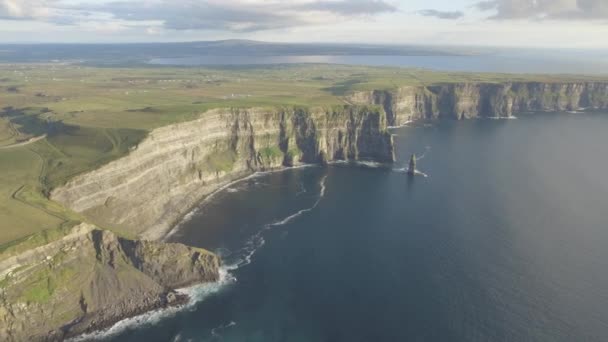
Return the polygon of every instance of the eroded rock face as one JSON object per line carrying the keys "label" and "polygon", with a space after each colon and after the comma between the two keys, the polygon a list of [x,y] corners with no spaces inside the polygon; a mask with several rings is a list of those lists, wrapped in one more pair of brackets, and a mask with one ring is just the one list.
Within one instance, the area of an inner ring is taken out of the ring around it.
{"label": "eroded rock face", "polygon": [[299,108],[277,109],[225,109],[206,112],[200,119],[156,129],[130,154],[97,170],[75,178],[65,186],[52,192],[52,198],[74,210],[83,213],[101,226],[113,227],[154,240],[162,237],[178,219],[184,215],[204,197],[231,181],[260,170],[268,170],[305,163],[322,163],[334,160],[372,160],[382,162],[392,162],[394,158],[392,136],[386,131],[387,123],[386,116],[379,107],[354,106],[311,109]]}
{"label": "eroded rock face", "polygon": [[441,84],[424,87],[411,86],[388,91],[357,92],[350,97],[352,103],[381,105],[387,114],[388,124],[392,126],[402,125],[408,121],[420,119],[467,119],[481,117],[509,117],[518,112],[537,111],[555,111],[576,110],[580,108],[599,109],[608,109],[608,83],[594,82],[563,83],[519,82],[497,84],[493,83],[465,83]]}
{"label": "eroded rock face", "polygon": [[0,262],[0,279],[3,283],[0,294],[0,341],[53,341],[107,327],[120,320],[152,310],[182,303],[188,299],[184,295],[176,293],[174,289],[190,285],[218,280],[220,261],[218,257],[204,250],[177,244],[169,244],[123,239],[108,231],[99,230],[90,225],[83,224],[62,239],[9,258]]}

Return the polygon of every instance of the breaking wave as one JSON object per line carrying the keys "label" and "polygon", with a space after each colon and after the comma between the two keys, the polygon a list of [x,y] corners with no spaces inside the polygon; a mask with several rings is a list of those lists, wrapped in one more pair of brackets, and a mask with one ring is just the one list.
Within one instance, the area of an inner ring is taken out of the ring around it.
{"label": "breaking wave", "polygon": [[324,176],[319,183],[320,189],[319,195],[316,201],[311,207],[300,210],[284,218],[265,225],[261,230],[250,238],[241,249],[236,252],[231,254],[229,258],[224,261],[226,266],[227,270],[232,271],[250,264],[254,255],[266,242],[263,236],[265,232],[275,227],[284,225],[296,219],[301,216],[314,210],[320,203],[324,197],[326,192],[326,182],[327,176]]}
{"label": "breaking wave", "polygon": [[[430,146],[426,146],[424,152],[420,155],[416,155],[416,160],[419,161],[424,159],[427,155],[430,152],[431,148]],[[391,171],[401,173],[409,173],[409,168],[407,167],[403,167],[399,168],[395,168]],[[421,176],[428,179],[429,175],[417,169],[414,172],[414,176]]]}
{"label": "breaking wave", "polygon": [[385,168],[389,167],[389,165],[385,163],[376,162],[372,161],[354,161],[338,160],[336,161],[332,161],[327,164],[331,165],[335,165],[340,166],[344,165],[353,166],[358,166],[368,168]]}
{"label": "breaking wave", "polygon": [[512,116],[504,117],[487,117],[487,119],[494,120],[514,120],[519,119],[515,116],[511,115]]}
{"label": "breaking wave", "polygon": [[[165,241],[171,237],[177,232],[178,232],[183,225],[191,220],[195,217],[197,213],[204,209],[206,204],[212,201],[216,196],[224,191],[231,193],[237,192],[240,190],[232,187],[246,181],[274,173],[283,172],[289,170],[312,167],[316,167],[318,165],[310,164],[305,164],[301,165],[269,171],[259,171],[247,176],[227,183],[212,192],[208,195],[192,210],[188,213],[167,233],[163,239]],[[256,183],[256,185],[261,185],[263,184]]]}
{"label": "breaking wave", "polygon": [[297,197],[307,192],[307,191],[303,183],[300,183],[300,191],[297,192],[295,196]]}
{"label": "breaking wave", "polygon": [[232,321],[227,324],[221,325],[217,327],[212,329],[211,332],[212,336],[217,338],[221,338],[222,337],[220,333],[218,332],[232,327],[235,326],[236,326],[236,322]]}
{"label": "breaking wave", "polygon": [[[284,225],[313,210],[318,206],[325,195],[327,176],[323,176],[319,184],[320,189],[318,198],[312,206],[298,211],[282,219],[266,225],[257,233],[247,240],[242,248],[234,252],[224,248],[219,249],[215,252],[223,258],[223,265],[220,269],[220,278],[218,282],[202,284],[178,290],[176,291],[188,295],[190,299],[185,305],[155,310],[132,318],[125,319],[104,330],[83,335],[67,340],[71,342],[80,342],[107,339],[118,335],[128,330],[154,325],[165,319],[173,317],[180,312],[191,309],[211,295],[220,291],[228,285],[235,283],[237,279],[231,272],[250,264],[254,255],[266,242],[263,236],[266,231],[280,225]],[[211,195],[215,194],[230,187],[236,183],[270,173],[268,172],[261,172],[226,185]],[[218,331],[235,326],[236,322],[231,322],[225,325],[215,328],[211,332],[214,337],[220,337]],[[202,203],[209,201],[208,196]],[[302,190],[306,190],[302,183]],[[194,215],[194,211],[188,215]]]}
{"label": "breaking wave", "polygon": [[174,307],[155,310],[135,317],[122,320],[105,330],[82,335],[66,340],[70,342],[81,342],[107,339],[118,335],[128,330],[141,328],[147,326],[152,326],[165,319],[173,317],[178,313],[186,310],[193,309],[195,305],[211,295],[218,292],[227,285],[236,281],[236,278],[230,274],[226,268],[220,268],[220,280],[213,283],[202,284],[182,289],[177,290],[177,292],[188,295],[190,299],[186,304]]}
{"label": "breaking wave", "polygon": [[[415,170],[414,175],[417,176],[421,176],[425,178],[429,178],[429,175],[421,171],[417,170]],[[397,169],[393,169],[393,172],[402,173],[409,173],[409,169],[407,168],[399,168]]]}
{"label": "breaking wave", "polygon": [[410,124],[415,122],[413,120],[409,120],[400,125],[393,126],[389,126],[386,128],[390,129],[394,129],[408,126]]}

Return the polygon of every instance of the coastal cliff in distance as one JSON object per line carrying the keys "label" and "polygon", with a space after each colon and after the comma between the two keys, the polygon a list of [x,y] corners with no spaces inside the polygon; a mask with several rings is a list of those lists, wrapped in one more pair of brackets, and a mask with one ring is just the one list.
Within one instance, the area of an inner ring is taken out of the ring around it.
{"label": "coastal cliff in distance", "polygon": [[167,126],[155,130],[127,156],[86,174],[78,176],[64,186],[53,191],[50,197],[73,210],[83,214],[99,225],[152,240],[162,238],[172,226],[203,198],[229,183],[252,173],[305,163],[322,163],[338,160],[366,160],[389,163],[394,159],[392,137],[387,131],[387,126],[398,126],[414,120],[465,119],[484,117],[507,118],[518,112],[535,111],[554,111],[608,108],[608,83],[592,82],[552,83],[532,82],[514,82],[510,83],[454,83],[423,86],[407,86],[394,89],[355,92],[343,98],[348,105],[325,108],[273,108],[217,109],[206,112],[197,120]]}
{"label": "coastal cliff in distance", "polygon": [[53,191],[52,198],[70,208],[85,215],[102,226],[114,228],[152,240],[162,238],[172,226],[203,198],[230,182],[255,172],[302,164],[319,164],[336,160],[370,160],[389,163],[394,159],[392,137],[387,130],[386,116],[379,106],[341,106],[333,108],[243,109],[217,109],[204,113],[200,119],[156,129],[127,156],[89,173],[77,177],[64,186]]}
{"label": "coastal cliff in distance", "polygon": [[[205,197],[234,181],[257,172],[304,164],[320,164],[339,160],[350,161],[365,160],[387,163],[394,162],[393,139],[387,128],[415,120],[464,119],[487,117],[507,118],[518,112],[537,111],[554,111],[608,108],[608,83],[556,83],[521,82],[517,83],[458,83],[402,87],[393,89],[355,92],[342,99],[348,104],[341,106],[309,108],[250,108],[214,109],[202,114],[198,119],[155,129],[125,157],[113,161],[95,170],[75,177],[63,186],[52,191],[52,199],[83,215],[98,226],[147,240],[161,240],[176,223]],[[0,282],[6,282],[0,295],[0,339],[9,341],[34,340],[56,340],[105,327],[121,319],[153,309],[181,303],[186,299],[175,292],[175,288],[219,279],[219,260],[216,256],[203,250],[180,245],[126,239],[84,223],[62,239],[0,260]]]}
{"label": "coastal cliff in distance", "polygon": [[608,82],[571,82],[567,83],[519,82],[510,83],[458,83],[440,84],[425,86],[410,86],[402,87],[392,90],[378,90],[357,92],[347,97],[351,103],[358,104],[379,105],[383,107],[390,126],[399,126],[413,120],[456,119],[467,119],[483,117],[500,118],[512,117],[514,113],[531,112],[545,112],[568,111],[583,109],[608,109]]}
{"label": "coastal cliff in distance", "polygon": [[66,338],[108,327],[120,320],[152,310],[182,304],[188,300],[187,296],[174,291],[178,288],[218,280],[220,261],[218,257],[207,251],[182,245],[130,240],[118,237],[114,233],[96,229],[93,225],[83,224],[74,228],[63,237],[49,243],[17,253],[0,261],[0,272],[2,284],[0,295],[0,341],[60,341]]}

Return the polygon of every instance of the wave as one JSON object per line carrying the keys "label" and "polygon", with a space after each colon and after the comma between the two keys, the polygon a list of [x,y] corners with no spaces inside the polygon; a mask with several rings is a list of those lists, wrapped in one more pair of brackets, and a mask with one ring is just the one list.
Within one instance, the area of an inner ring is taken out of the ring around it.
{"label": "wave", "polygon": [[[290,170],[312,167],[318,167],[317,165],[311,164],[304,164],[292,167],[287,167],[270,171],[259,171],[247,176],[227,183],[215,190],[205,197],[197,206],[188,213],[167,233],[163,239],[164,242],[177,233],[184,224],[188,222],[210,202],[220,193],[226,190],[228,192],[236,192],[240,190],[236,189],[232,189],[232,187],[240,183],[274,173],[282,172]],[[256,183],[256,185],[265,185],[262,183]]]}
{"label": "wave", "polygon": [[326,188],[325,183],[327,176],[324,176],[320,183],[321,190],[318,198],[316,202],[309,208],[303,209],[279,221],[267,225],[267,227],[273,227],[287,224],[298,217],[313,210],[318,206],[325,195]]}
{"label": "wave", "polygon": [[389,164],[371,161],[356,161],[342,160],[338,160],[336,161],[332,161],[327,164],[331,165],[335,165],[340,166],[344,165],[353,166],[358,166],[368,168],[375,168],[373,169],[382,168],[388,168]]}
{"label": "wave", "polygon": [[177,224],[167,233],[163,239],[165,241],[174,235],[184,224],[188,222],[198,213],[203,209],[205,205],[209,203],[215,196],[225,190],[229,189],[233,186],[241,182],[252,179],[259,176],[255,173],[246,177],[235,180],[236,181],[229,182],[212,192],[203,199],[198,205],[198,206],[185,215],[178,224]]}
{"label": "wave", "polygon": [[[415,170],[414,175],[415,176],[421,176],[425,178],[429,178],[429,175],[419,170]],[[399,169],[395,169],[391,170],[394,172],[401,173],[408,173],[409,175],[409,169],[407,168],[397,168]]]}
{"label": "wave", "polygon": [[218,292],[226,286],[236,281],[236,278],[229,273],[228,269],[223,266],[220,270],[220,280],[216,282],[203,284],[176,290],[178,292],[189,296],[190,300],[185,304],[179,306],[151,311],[135,317],[122,320],[105,330],[86,334],[66,340],[69,342],[80,342],[107,339],[118,335],[128,330],[149,326],[153,326],[162,320],[173,317],[178,313],[192,308],[198,303],[202,301],[209,296]]}
{"label": "wave", "polygon": [[486,119],[495,120],[514,120],[518,119],[518,117],[511,115],[512,116],[504,117],[486,117]]}
{"label": "wave", "polygon": [[297,192],[295,196],[297,197],[307,192],[307,191],[303,183],[301,181],[300,186],[300,191]]}
{"label": "wave", "polygon": [[232,254],[233,257],[225,261],[226,268],[230,271],[236,270],[247,265],[251,264],[253,257],[258,250],[265,245],[266,242],[263,236],[267,230],[271,229],[278,226],[284,225],[309,212],[313,211],[320,203],[324,197],[326,192],[326,180],[328,176],[324,176],[320,182],[320,190],[318,198],[312,206],[308,208],[302,209],[284,218],[265,225],[262,229],[250,238],[240,250]]}
{"label": "wave", "polygon": [[217,338],[221,338],[221,336],[218,332],[232,327],[237,325],[236,322],[232,321],[227,324],[221,325],[217,327],[212,329],[211,332],[212,336]]}
{"label": "wave", "polygon": [[416,160],[419,161],[425,158],[427,154],[431,149],[431,147],[427,145],[426,147],[425,145],[425,150],[423,154],[419,156],[416,156]]}
{"label": "wave", "polygon": [[[326,192],[326,174],[319,183],[320,189],[318,198],[312,206],[298,211],[280,220],[266,225],[257,233],[247,240],[242,248],[234,252],[224,248],[219,249],[215,252],[223,258],[223,265],[220,269],[220,279],[216,282],[203,284],[176,290],[188,296],[190,299],[186,304],[174,307],[155,310],[138,316],[120,321],[108,329],[79,336],[68,340],[72,342],[78,342],[107,339],[118,335],[128,330],[154,325],[165,319],[173,317],[180,312],[191,309],[211,295],[217,293],[227,286],[236,282],[237,278],[232,272],[251,263],[254,255],[266,242],[263,236],[266,231],[274,227],[287,224],[300,216],[317,208],[324,197]],[[230,187],[236,183],[260,176],[266,173],[257,173],[226,185],[214,192],[215,194]],[[212,329],[212,335],[218,337],[217,331],[234,326],[236,322],[231,322],[226,325]],[[209,201],[208,196],[202,203]],[[188,215],[194,215],[194,211]]]}
{"label": "wave", "polygon": [[400,125],[393,126],[389,126],[386,128],[390,129],[394,129],[408,126],[410,124],[415,122],[413,120],[409,120],[404,123]]}
{"label": "wave", "polygon": [[414,175],[417,176],[421,176],[425,178],[428,178],[429,177],[428,174],[425,173],[418,170],[415,170]]}
{"label": "wave", "polygon": [[[424,159],[431,150],[431,146],[427,145],[423,154],[420,155],[416,155],[416,160],[419,161]],[[393,168],[392,170],[393,172],[402,173],[410,173],[409,167],[403,167],[401,168]],[[425,173],[417,169],[415,170],[414,171],[414,175],[417,176],[421,176],[425,178],[429,178],[428,174]]]}

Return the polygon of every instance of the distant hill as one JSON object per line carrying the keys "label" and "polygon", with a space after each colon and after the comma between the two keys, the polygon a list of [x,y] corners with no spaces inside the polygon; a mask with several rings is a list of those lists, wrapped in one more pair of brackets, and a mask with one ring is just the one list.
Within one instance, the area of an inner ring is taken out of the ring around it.
{"label": "distant hill", "polygon": [[280,43],[245,40],[223,40],[217,41],[182,42],[178,43],[144,43],[122,44],[10,44],[0,45],[0,62],[39,62],[62,61],[77,61],[108,64],[140,63],[152,58],[172,57],[215,56],[233,56],[237,55],[258,56],[320,55],[390,55],[413,56],[431,56],[462,55],[462,51],[451,48],[442,48],[436,47],[363,44],[303,43]]}

